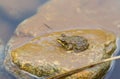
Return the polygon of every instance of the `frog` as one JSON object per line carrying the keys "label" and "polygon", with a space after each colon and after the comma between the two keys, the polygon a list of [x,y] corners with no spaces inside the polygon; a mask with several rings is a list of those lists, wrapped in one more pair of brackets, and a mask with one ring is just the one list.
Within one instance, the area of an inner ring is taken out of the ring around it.
{"label": "frog", "polygon": [[57,39],[57,41],[64,49],[68,51],[81,52],[86,50],[87,48],[88,50],[89,45],[88,41],[85,37],[81,36],[76,36],[74,35],[70,36],[63,34],[61,34],[60,38]]}

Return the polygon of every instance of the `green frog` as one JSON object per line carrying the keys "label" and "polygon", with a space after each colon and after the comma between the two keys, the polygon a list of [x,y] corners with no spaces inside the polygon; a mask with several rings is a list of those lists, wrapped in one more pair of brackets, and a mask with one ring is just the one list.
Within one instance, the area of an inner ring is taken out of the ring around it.
{"label": "green frog", "polygon": [[64,34],[61,34],[61,38],[59,38],[58,37],[57,42],[63,46],[63,48],[64,48],[69,51],[72,50],[75,52],[80,52],[85,50],[88,49],[89,45],[88,41],[85,37],[79,36],[68,36]]}

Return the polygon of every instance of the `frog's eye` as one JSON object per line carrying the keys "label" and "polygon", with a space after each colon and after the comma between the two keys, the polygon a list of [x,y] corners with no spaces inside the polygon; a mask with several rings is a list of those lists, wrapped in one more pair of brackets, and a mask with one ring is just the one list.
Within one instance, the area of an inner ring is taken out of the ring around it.
{"label": "frog's eye", "polygon": [[60,39],[57,39],[58,44],[59,43],[63,43],[64,41]]}
{"label": "frog's eye", "polygon": [[61,34],[62,38],[63,37],[67,36],[65,34]]}

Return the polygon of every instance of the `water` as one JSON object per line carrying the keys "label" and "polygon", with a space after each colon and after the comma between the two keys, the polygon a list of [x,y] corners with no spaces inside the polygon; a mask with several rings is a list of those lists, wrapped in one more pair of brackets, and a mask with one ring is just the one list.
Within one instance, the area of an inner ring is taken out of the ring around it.
{"label": "water", "polygon": [[[14,32],[14,31],[19,23],[25,19],[35,14],[37,10],[38,7],[42,5],[46,2],[47,2],[47,0],[10,0],[9,2],[4,0],[5,1],[1,0],[0,1],[0,37],[3,41],[4,39],[4,45],[6,44]],[[120,77],[120,60],[116,60],[112,66],[111,70],[108,72],[105,78],[106,79],[119,79]],[[14,76],[13,76],[4,70],[4,66],[2,65],[4,57],[3,51],[4,51],[4,48],[2,47],[3,49],[1,49],[0,54],[0,79],[15,79]],[[99,9],[98,5],[99,5],[99,6],[105,2],[107,2],[105,3],[107,4],[102,6],[103,9],[106,5],[111,4],[113,3],[106,0],[96,0],[99,1],[99,4],[95,5],[97,4],[94,2],[96,4],[91,7],[89,8],[91,9],[92,7],[97,8]],[[112,4],[116,4],[117,7],[119,7],[119,5],[117,5],[119,1],[120,0],[114,0],[116,1]],[[80,6],[83,6],[87,4],[87,0],[83,0],[83,5]],[[97,20],[104,23],[104,19],[103,22],[99,16]],[[85,8],[90,6],[92,5],[87,5],[89,6],[82,7],[84,10]],[[118,12],[119,14],[120,11],[115,10],[116,11],[116,17]],[[118,51],[117,55],[120,55],[120,51]],[[92,19],[96,20],[96,17],[92,16],[94,17]],[[92,17],[88,15],[86,15],[89,17]],[[110,20],[111,22],[114,18],[111,20]],[[117,23],[119,24],[119,20]],[[119,44],[120,46],[120,42],[118,42]],[[116,18],[120,19],[119,17]],[[95,15],[97,16],[98,15],[100,14]],[[108,20],[107,22],[109,23]],[[18,3],[16,2],[18,1]],[[27,2],[29,1],[29,3]],[[112,13],[111,11],[110,15],[111,13]],[[110,17],[112,16],[108,16]],[[96,6],[98,7],[95,7]],[[109,7],[108,8],[109,10]]]}

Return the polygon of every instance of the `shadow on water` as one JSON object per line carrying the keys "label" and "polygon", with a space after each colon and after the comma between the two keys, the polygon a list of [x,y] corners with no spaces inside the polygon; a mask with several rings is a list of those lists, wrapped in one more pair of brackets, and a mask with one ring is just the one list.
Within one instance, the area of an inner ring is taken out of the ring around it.
{"label": "shadow on water", "polygon": [[[20,23],[25,19],[29,17],[30,17],[36,13],[38,7],[43,5],[44,3],[48,1],[49,0],[40,0],[38,4],[40,5],[36,6],[36,9],[32,10],[34,9],[27,11],[23,12],[21,17],[16,19],[17,18],[10,17],[6,11],[3,9],[5,8],[0,6],[0,20],[1,20],[9,25],[10,26],[7,26],[11,28],[8,30],[12,31],[7,35],[9,36],[4,38],[0,37],[1,38],[5,41],[2,41],[6,44],[14,32],[14,31],[19,23]],[[1,45],[1,42],[0,45],[0,79],[17,79],[9,73],[4,69],[3,62],[5,56],[4,55],[4,46]],[[2,29],[2,27],[4,26],[0,25],[0,29]]]}

